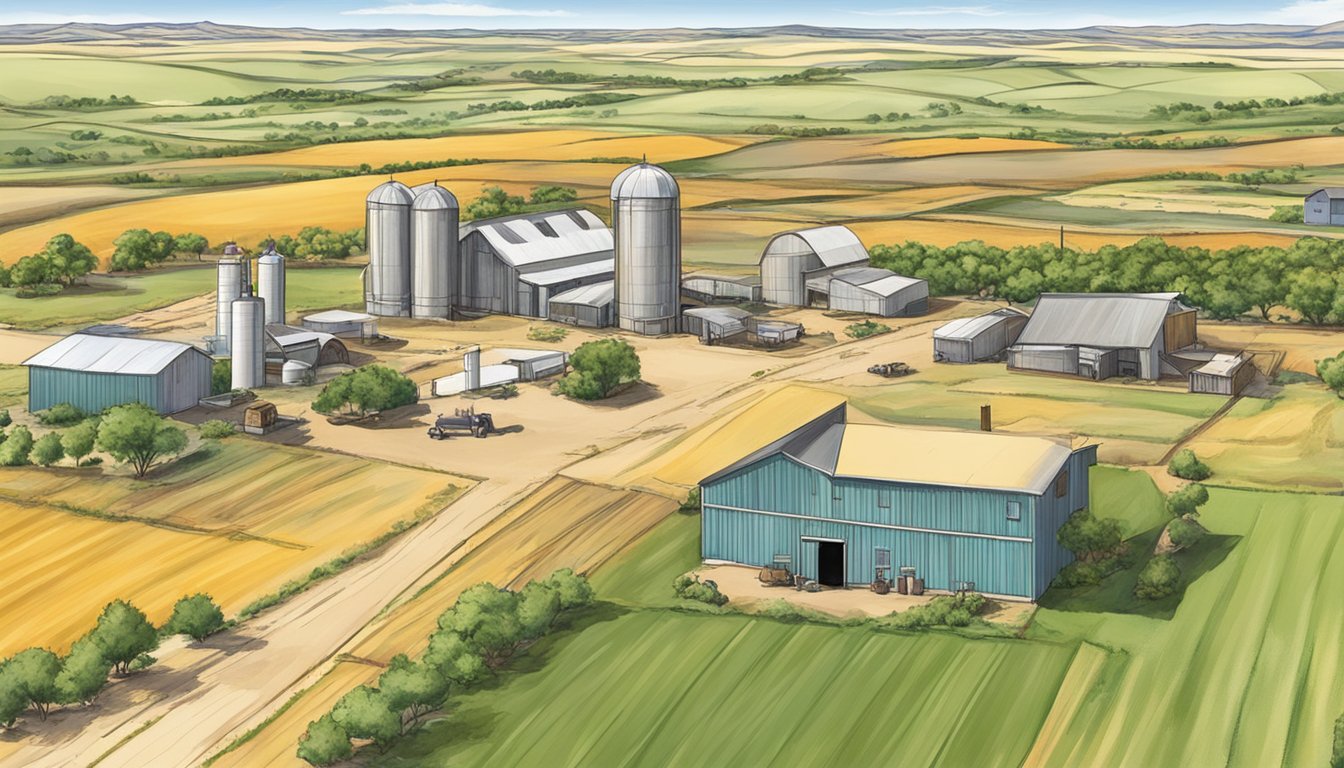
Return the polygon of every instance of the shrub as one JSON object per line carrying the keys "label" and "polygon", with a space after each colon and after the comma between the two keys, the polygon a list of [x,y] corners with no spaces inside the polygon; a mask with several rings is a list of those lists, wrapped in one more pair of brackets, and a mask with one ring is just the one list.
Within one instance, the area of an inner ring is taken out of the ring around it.
{"label": "shrub", "polygon": [[1122,552],[1121,528],[1118,520],[1097,518],[1087,508],[1073,513],[1057,532],[1057,540],[1064,547],[1074,553],[1076,559],[1085,562],[1099,562],[1116,556]]}
{"label": "shrub", "polygon": [[17,288],[15,294],[16,298],[24,299],[55,296],[61,293],[62,288],[59,284],[51,283],[40,283],[36,284],[28,285]]}
{"label": "shrub", "polygon": [[1304,222],[1304,205],[1287,205],[1285,206],[1274,206],[1271,214],[1269,218],[1271,221],[1284,223],[1301,224]]}
{"label": "shrub", "polygon": [[87,415],[77,407],[69,403],[58,403],[45,410],[40,411],[36,414],[40,423],[47,426],[69,426],[84,420]]}
{"label": "shrub", "polygon": [[323,413],[336,413],[343,410],[361,416],[371,411],[382,411],[414,403],[419,399],[416,384],[404,375],[386,366],[371,364],[342,374],[328,383],[313,402],[314,410]]}
{"label": "shrub", "polygon": [[328,714],[309,724],[298,745],[297,756],[313,766],[327,766],[350,757],[353,753],[349,734]]}
{"label": "shrub", "polygon": [[82,703],[87,704],[91,703],[106,685],[111,666],[95,643],[87,636],[75,642],[69,653],[62,661],[61,671],[55,680],[61,703],[66,704]]}
{"label": "shrub", "polygon": [[104,659],[116,669],[117,673],[123,675],[130,671],[133,663],[158,647],[158,635],[142,611],[125,600],[116,600],[106,606],[98,618],[96,626],[89,634],[90,639],[99,649]]}
{"label": "shrub", "polygon": [[721,606],[729,602],[729,598],[721,593],[713,582],[701,582],[698,577],[683,575],[674,580],[673,587],[676,594],[679,598],[696,601],[717,606]]}
{"label": "shrub", "polygon": [[1167,529],[1168,536],[1173,546],[1178,550],[1184,549],[1194,546],[1202,539],[1206,532],[1198,522],[1182,517],[1174,520],[1168,524]]}
{"label": "shrub", "polygon": [[859,323],[851,324],[845,328],[845,334],[855,339],[861,339],[890,332],[892,330],[890,326],[870,320],[866,320]]}
{"label": "shrub", "polygon": [[385,697],[375,688],[363,684],[344,695],[333,708],[331,717],[350,737],[373,740],[383,751],[401,732],[401,718],[399,713],[393,711]]}
{"label": "shrub", "polygon": [[1072,588],[1097,585],[1107,576],[1114,572],[1121,564],[1120,559],[1115,556],[1092,562],[1075,561],[1064,567],[1056,577],[1053,585],[1062,588]]}
{"label": "shrub", "polygon": [[224,420],[218,419],[211,419],[199,425],[198,429],[202,439],[217,440],[223,439],[235,434],[235,427],[234,423]]}
{"label": "shrub", "polygon": [[1207,502],[1209,498],[1208,490],[1200,483],[1190,483],[1173,492],[1167,497],[1166,506],[1169,513],[1175,517],[1181,517],[1192,514],[1197,514],[1198,508]]}
{"label": "shrub", "polygon": [[211,395],[224,395],[232,390],[231,359],[216,359],[212,364],[211,377]]}
{"label": "shrub", "polygon": [[573,370],[556,384],[556,392],[578,400],[591,401],[605,398],[611,395],[619,385],[639,379],[641,371],[638,355],[630,344],[620,339],[605,339],[581,344],[571,356],[569,361]]}
{"label": "shrub", "polygon": [[961,627],[970,625],[983,608],[986,601],[983,595],[976,593],[938,596],[928,602],[891,615],[887,621],[889,625],[899,629],[918,629],[938,626]]}
{"label": "shrub", "polygon": [[1337,356],[1317,361],[1316,368],[1317,374],[1324,383],[1341,398],[1344,398],[1344,352],[1340,352]]}
{"label": "shrub", "polygon": [[1175,593],[1180,577],[1180,570],[1172,557],[1168,555],[1159,555],[1152,557],[1139,574],[1134,593],[1141,598],[1154,600],[1163,598]]}
{"label": "shrub", "polygon": [[533,326],[529,328],[527,336],[529,340],[552,343],[561,341],[567,336],[569,331],[565,328],[554,326]]}
{"label": "shrub", "polygon": [[65,455],[61,435],[55,432],[51,432],[38,439],[33,445],[30,456],[32,462],[43,467],[47,467],[60,461]]}
{"label": "shrub", "polygon": [[1342,715],[1335,721],[1332,754],[1330,761],[1330,768],[1344,768],[1344,715]]}
{"label": "shrub", "polygon": [[165,624],[164,629],[168,634],[185,634],[198,642],[223,628],[225,622],[222,610],[209,595],[201,593],[180,598],[176,603],[169,621]]}
{"label": "shrub", "polygon": [[65,431],[61,439],[64,453],[74,460],[76,466],[80,466],[83,462],[84,458],[92,452],[96,441],[98,426],[98,420],[86,420]]}
{"label": "shrub", "polygon": [[28,427],[18,426],[11,432],[0,446],[0,466],[21,466],[27,464],[34,442]]}
{"label": "shrub", "polygon": [[573,571],[570,567],[554,571],[545,582],[559,597],[561,609],[566,610],[582,607],[592,604],[595,598],[595,593],[586,577]]}
{"label": "shrub", "polygon": [[12,419],[8,409],[0,410],[0,428],[4,428],[10,426],[12,423]]}
{"label": "shrub", "polygon": [[1212,472],[1210,468],[1200,460],[1191,449],[1183,449],[1176,454],[1169,463],[1167,469],[1168,473],[1179,478],[1194,481],[1201,481],[1211,476]]}

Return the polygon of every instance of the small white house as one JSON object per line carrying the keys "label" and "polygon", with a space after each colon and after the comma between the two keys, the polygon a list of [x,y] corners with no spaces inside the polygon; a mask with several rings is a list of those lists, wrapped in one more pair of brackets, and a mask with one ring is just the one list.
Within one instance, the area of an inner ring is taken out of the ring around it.
{"label": "small white house", "polygon": [[1304,204],[1304,220],[1305,224],[1322,225],[1335,225],[1344,226],[1344,187],[1318,189],[1305,197]]}

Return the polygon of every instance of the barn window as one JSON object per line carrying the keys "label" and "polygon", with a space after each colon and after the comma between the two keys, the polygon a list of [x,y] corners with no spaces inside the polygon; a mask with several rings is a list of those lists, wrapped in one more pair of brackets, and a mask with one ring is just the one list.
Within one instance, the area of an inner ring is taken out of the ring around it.
{"label": "barn window", "polygon": [[892,504],[891,488],[879,488],[877,496],[877,504],[879,508],[890,508]]}
{"label": "barn window", "polygon": [[1021,521],[1021,504],[1017,501],[1008,501],[1006,516],[1009,521]]}
{"label": "barn window", "polygon": [[887,548],[875,548],[875,567],[881,569],[890,569],[891,565],[891,550]]}
{"label": "barn window", "polygon": [[1330,201],[1331,213],[1333,215],[1339,215],[1344,214],[1344,199],[1333,199]]}
{"label": "barn window", "polygon": [[1055,494],[1056,498],[1060,498],[1064,497],[1068,494],[1069,486],[1069,480],[1068,471],[1066,470],[1061,472],[1055,481]]}

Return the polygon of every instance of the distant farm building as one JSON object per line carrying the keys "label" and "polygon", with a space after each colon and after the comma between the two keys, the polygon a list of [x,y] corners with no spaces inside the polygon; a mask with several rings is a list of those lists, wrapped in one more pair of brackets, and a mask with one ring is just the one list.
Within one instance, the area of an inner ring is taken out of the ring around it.
{"label": "distant farm building", "polygon": [[614,325],[614,282],[608,281],[578,287],[551,297],[549,301],[548,312],[549,320],[581,327],[600,328]]}
{"label": "distant farm building", "polygon": [[787,558],[797,573],[824,586],[868,585],[881,567],[914,574],[928,589],[951,591],[966,589],[1003,597],[1035,600],[1073,557],[1056,541],[1056,532],[1073,512],[1088,506],[1088,468],[1097,462],[1095,445],[1076,450],[1050,439],[975,432],[938,431],[891,426],[847,424],[842,405],[701,481],[703,560],[760,567]]}
{"label": "distant farm building", "polygon": [[869,253],[857,236],[845,226],[828,226],[776,234],[767,244],[760,259],[762,298],[765,302],[790,306],[818,306],[833,310],[858,312],[890,317],[918,315],[928,311],[928,287],[925,281],[898,275],[888,270],[869,266]]}
{"label": "distant farm building", "polygon": [[1238,395],[1255,377],[1257,370],[1249,357],[1243,354],[1232,355],[1226,354],[1215,354],[1208,362],[1188,374],[1190,392],[1217,394],[1231,396]]}
{"label": "distant farm building", "polygon": [[614,280],[613,232],[595,215],[583,208],[563,211],[522,215],[475,221],[463,226],[459,251],[461,262],[460,296],[457,305],[461,310],[544,318],[548,316],[550,299],[577,288]]}
{"label": "distant farm building", "polygon": [[1066,374],[1100,381],[1116,376],[1155,380],[1164,375],[1183,376],[1183,372],[1168,359],[1168,355],[1192,346],[1198,341],[1195,311],[1181,304],[1176,293],[1149,293],[1145,294],[1042,294],[1016,342],[1008,351],[1008,368]]}
{"label": "distant farm building", "polygon": [[704,274],[693,274],[683,278],[681,286],[683,301],[704,304],[761,302],[763,297],[762,284],[759,276],[727,276]]}
{"label": "distant farm building", "polygon": [[330,310],[305,316],[302,320],[303,329],[330,334],[339,338],[367,340],[378,336],[377,320],[374,316],[364,313],[341,310]]}
{"label": "distant farm building", "polygon": [[935,362],[968,363],[1001,359],[1008,347],[1014,344],[1027,321],[1027,314],[1012,308],[1003,308],[980,316],[954,320],[938,328],[933,332],[934,358]]}
{"label": "distant farm building", "polygon": [[193,346],[177,342],[78,333],[64,338],[24,362],[29,374],[29,412],[44,410],[58,403],[69,403],[87,413],[97,413],[114,406],[139,402],[162,414],[171,414],[191,408],[201,399],[210,395],[212,360],[206,353]]}
{"label": "distant farm building", "polygon": [[1304,223],[1318,225],[1344,225],[1344,188],[1340,187],[1319,189],[1306,196],[1304,202]]}
{"label": "distant farm building", "polygon": [[314,370],[330,365],[348,365],[350,361],[347,347],[333,334],[299,328],[283,324],[267,324],[264,329],[265,368],[268,375],[279,376],[287,362],[297,361]]}

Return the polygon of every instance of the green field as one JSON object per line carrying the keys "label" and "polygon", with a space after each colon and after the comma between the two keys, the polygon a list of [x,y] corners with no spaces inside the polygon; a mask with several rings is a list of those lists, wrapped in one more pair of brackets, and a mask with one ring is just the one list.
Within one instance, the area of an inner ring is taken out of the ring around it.
{"label": "green field", "polygon": [[[88,285],[77,285],[56,296],[19,299],[13,289],[0,289],[0,322],[24,329],[43,329],[59,327],[74,327],[109,321],[131,314],[160,308],[213,291],[216,278],[214,269],[202,267],[167,270],[132,276],[94,275],[88,278]],[[288,270],[286,303],[289,312],[301,312],[334,307],[351,307],[360,304],[362,291],[359,280],[359,267]]]}

